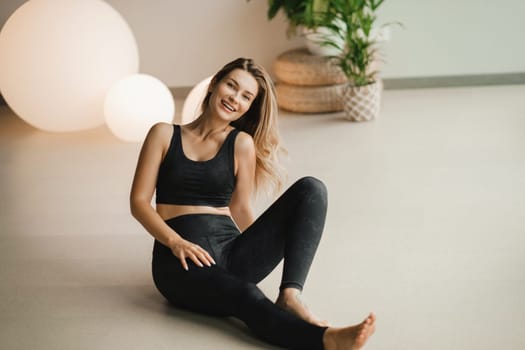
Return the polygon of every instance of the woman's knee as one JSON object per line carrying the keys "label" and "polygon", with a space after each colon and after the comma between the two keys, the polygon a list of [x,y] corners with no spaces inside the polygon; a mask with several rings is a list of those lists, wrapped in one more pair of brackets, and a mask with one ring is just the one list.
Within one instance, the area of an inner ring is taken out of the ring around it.
{"label": "woman's knee", "polygon": [[320,180],[314,177],[310,176],[305,176],[307,177],[303,177],[296,181],[292,187],[299,191],[303,196],[309,196],[311,195],[320,197],[322,199],[326,200],[327,196],[327,189],[325,184]]}

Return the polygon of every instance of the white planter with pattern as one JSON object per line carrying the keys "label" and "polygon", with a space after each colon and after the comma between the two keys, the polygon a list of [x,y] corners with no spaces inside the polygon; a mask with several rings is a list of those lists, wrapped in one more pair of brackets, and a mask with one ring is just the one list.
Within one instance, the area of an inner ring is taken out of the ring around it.
{"label": "white planter with pattern", "polygon": [[381,98],[382,84],[380,80],[364,86],[353,86],[349,84],[344,88],[343,95],[343,105],[346,119],[359,122],[366,121],[370,121],[375,119],[379,116]]}

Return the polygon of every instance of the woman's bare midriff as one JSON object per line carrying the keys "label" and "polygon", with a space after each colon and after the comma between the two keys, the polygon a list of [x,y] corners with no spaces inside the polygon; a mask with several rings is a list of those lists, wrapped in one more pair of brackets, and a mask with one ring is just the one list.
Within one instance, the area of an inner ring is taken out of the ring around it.
{"label": "woman's bare midriff", "polygon": [[199,206],[183,205],[161,204],[156,204],[156,210],[163,220],[167,220],[179,216],[189,214],[209,214],[224,215],[231,216],[231,213],[229,207],[221,207]]}

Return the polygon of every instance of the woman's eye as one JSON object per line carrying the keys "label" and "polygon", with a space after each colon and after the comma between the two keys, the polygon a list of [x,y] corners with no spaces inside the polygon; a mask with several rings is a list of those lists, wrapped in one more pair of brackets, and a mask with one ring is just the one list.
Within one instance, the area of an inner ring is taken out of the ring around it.
{"label": "woman's eye", "polygon": [[249,96],[244,95],[243,98],[247,101],[251,100],[250,99]]}

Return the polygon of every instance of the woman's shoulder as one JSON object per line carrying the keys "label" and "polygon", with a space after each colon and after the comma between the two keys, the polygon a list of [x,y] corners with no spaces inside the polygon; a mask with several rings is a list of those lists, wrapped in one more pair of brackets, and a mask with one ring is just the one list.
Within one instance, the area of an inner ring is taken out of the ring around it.
{"label": "woman's shoulder", "polygon": [[253,138],[251,135],[244,131],[238,130],[235,143],[235,148],[236,152],[240,152],[242,153],[247,152],[251,153],[255,151],[255,146]]}
{"label": "woman's shoulder", "polygon": [[170,123],[164,122],[158,122],[151,126],[150,131],[157,132],[170,132],[174,129],[175,125]]}
{"label": "woman's shoulder", "polygon": [[176,125],[164,122],[158,122],[151,126],[151,127],[149,131],[149,134],[153,134],[155,136],[160,136],[171,135]]}
{"label": "woman's shoulder", "polygon": [[164,144],[170,140],[173,134],[174,128],[174,124],[163,122],[158,122],[152,125],[147,135],[146,139],[151,142],[158,142]]}

